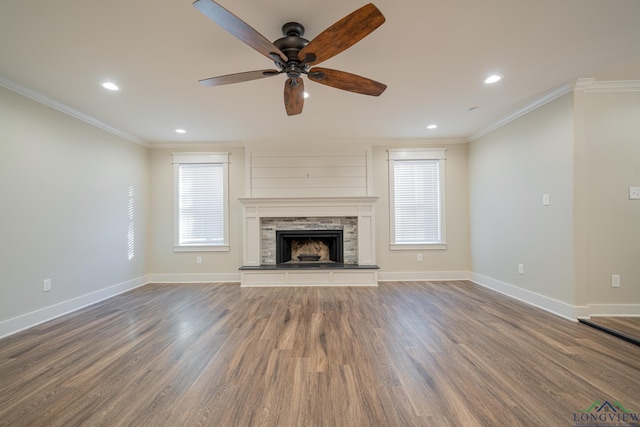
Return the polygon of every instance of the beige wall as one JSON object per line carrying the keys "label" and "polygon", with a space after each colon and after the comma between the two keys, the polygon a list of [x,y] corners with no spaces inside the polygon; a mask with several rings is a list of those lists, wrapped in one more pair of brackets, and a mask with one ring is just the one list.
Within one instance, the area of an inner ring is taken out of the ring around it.
{"label": "beige wall", "polygon": [[[565,95],[469,144],[444,143],[392,142],[372,146],[372,195],[379,196],[376,209],[377,260],[384,278],[417,279],[439,272],[470,272],[570,306],[640,304],[640,262],[640,201],[628,201],[628,186],[640,186],[640,93],[583,92]],[[242,260],[242,207],[237,198],[245,196],[245,149],[237,147],[191,151],[230,151],[230,252],[173,253],[173,183],[172,150],[143,148],[8,90],[0,89],[0,199],[3,203],[0,230],[4,244],[0,250],[0,337],[7,322],[33,313],[58,314],[121,289],[120,284],[159,278],[202,278],[237,279]],[[390,251],[389,247],[388,148],[447,147],[446,180],[447,250]],[[128,259],[129,189],[134,188],[135,257]],[[611,289],[611,274],[621,274],[622,288]],[[53,291],[42,293],[42,281],[51,277]],[[551,206],[542,206],[542,194],[550,193]],[[517,274],[517,264],[524,263],[525,275]],[[418,252],[423,254],[423,262],[416,261]],[[202,264],[196,264],[196,256],[202,256]]]}
{"label": "beige wall", "polygon": [[[563,311],[569,315],[637,314],[640,301],[640,261],[640,201],[629,200],[629,186],[640,186],[640,93],[603,82],[594,89],[580,83],[575,91],[537,109],[470,144],[469,177],[471,223],[472,273],[496,281],[498,290],[504,282],[506,291],[557,311],[565,309],[548,301],[557,300],[574,307],[573,311]],[[611,288],[611,277],[621,275],[621,288]],[[542,193],[550,193],[551,203],[548,207],[541,206]],[[524,263],[525,275],[517,274],[517,263]],[[513,289],[523,289],[529,293],[520,294]]]}
{"label": "beige wall", "polygon": [[[0,322],[85,296],[145,275],[148,184],[148,153],[146,149],[6,89],[0,87],[0,198],[2,202],[0,229],[2,244],[0,248]],[[133,187],[134,241],[134,258],[128,257],[129,187]],[[52,291],[43,294],[43,279],[52,278]]]}
{"label": "beige wall", "polygon": [[[584,107],[586,170],[585,194],[586,220],[586,261],[584,265],[586,269],[587,304],[640,304],[640,200],[629,200],[629,186],[640,186],[640,92],[593,92],[584,94]],[[621,288],[611,288],[611,277],[614,273],[621,276]]]}
{"label": "beige wall", "polygon": [[[572,168],[573,158],[573,98],[567,94],[513,121],[470,144],[469,151],[469,181],[471,224],[471,271],[491,279],[506,283],[536,294],[572,305],[574,300],[573,224],[572,220],[573,188]],[[543,206],[542,198],[545,193],[550,194],[550,206]],[[524,264],[524,275],[518,274],[518,264]]]}
{"label": "beige wall", "polygon": [[[396,144],[386,146],[375,146],[373,150],[373,195],[381,196],[376,204],[376,221],[377,259],[382,273],[407,272],[468,272],[470,265],[469,227],[469,218],[467,172],[467,162],[468,148],[467,144]],[[445,172],[446,230],[447,250],[390,250],[389,193],[388,166],[388,149],[413,148],[418,147],[447,147]],[[420,252],[423,256],[423,262],[417,261],[417,256]],[[391,273],[389,277],[402,277]],[[412,276],[418,279],[419,273]]]}
{"label": "beige wall", "polygon": [[[162,280],[175,274],[184,277],[216,277],[233,279],[242,263],[242,206],[236,199],[244,196],[244,150],[240,148],[222,149],[212,148],[203,151],[227,151],[231,153],[229,170],[230,176],[230,252],[173,253],[173,174],[171,150],[153,149],[150,155],[150,179],[151,183],[150,208],[149,272]],[[418,278],[420,272],[466,272],[469,268],[467,170],[467,144],[448,144],[446,172],[447,231],[448,249],[425,251],[389,251],[389,218],[387,148],[401,148],[397,145],[389,146],[377,146],[373,148],[373,188],[372,195],[381,197],[376,204],[376,223],[377,261],[384,273],[404,272],[415,273]],[[423,262],[416,262],[416,253],[423,253]],[[202,264],[196,264],[196,256],[202,256]]]}
{"label": "beige wall", "polygon": [[[150,213],[149,256],[148,271],[162,280],[171,280],[170,275],[178,275],[185,277],[193,276],[193,280],[199,280],[198,277],[215,277],[224,280],[237,279],[238,269],[242,264],[242,206],[237,198],[244,197],[244,148],[222,148],[216,147],[191,151],[229,152],[229,201],[229,226],[230,252],[174,252],[174,186],[172,153],[180,150],[152,149],[150,156]],[[196,264],[196,256],[202,256],[202,264]]]}

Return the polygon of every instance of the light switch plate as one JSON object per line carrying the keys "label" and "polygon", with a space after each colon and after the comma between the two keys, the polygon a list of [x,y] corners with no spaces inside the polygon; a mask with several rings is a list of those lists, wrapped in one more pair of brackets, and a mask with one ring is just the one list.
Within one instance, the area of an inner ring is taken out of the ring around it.
{"label": "light switch plate", "polygon": [[640,200],[640,187],[630,187],[629,190],[629,199],[632,200]]}

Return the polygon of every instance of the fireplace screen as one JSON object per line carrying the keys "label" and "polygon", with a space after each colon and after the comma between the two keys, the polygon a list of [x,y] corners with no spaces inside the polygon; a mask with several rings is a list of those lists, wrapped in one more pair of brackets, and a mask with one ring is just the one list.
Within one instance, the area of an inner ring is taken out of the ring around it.
{"label": "fireplace screen", "polygon": [[276,264],[289,263],[343,263],[343,230],[276,230]]}

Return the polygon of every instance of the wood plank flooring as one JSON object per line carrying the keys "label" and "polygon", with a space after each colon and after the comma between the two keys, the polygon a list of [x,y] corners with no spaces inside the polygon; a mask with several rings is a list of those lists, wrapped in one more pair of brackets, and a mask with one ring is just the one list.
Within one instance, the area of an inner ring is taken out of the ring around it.
{"label": "wood plank flooring", "polygon": [[[0,341],[0,426],[488,426],[569,426],[595,402],[619,402],[637,415],[640,410],[640,348],[582,324],[571,322],[467,282],[382,282],[378,288],[240,288],[238,284],[149,285],[4,339]],[[631,418],[617,425],[640,425]]]}

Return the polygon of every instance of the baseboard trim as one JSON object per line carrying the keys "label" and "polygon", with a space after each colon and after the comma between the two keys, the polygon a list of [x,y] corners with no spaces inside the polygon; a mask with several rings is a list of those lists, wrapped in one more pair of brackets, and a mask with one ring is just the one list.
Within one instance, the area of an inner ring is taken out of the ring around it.
{"label": "baseboard trim", "polygon": [[279,283],[259,283],[257,284],[254,283],[250,284],[241,284],[241,287],[246,288],[292,288],[315,287],[317,288],[322,287],[326,288],[331,287],[377,287],[377,284],[361,283],[341,283],[301,284]]}
{"label": "baseboard trim", "polygon": [[381,281],[446,281],[469,280],[469,273],[465,271],[432,271],[410,272],[388,272],[380,271],[378,274],[378,280]]}
{"label": "baseboard trim", "polygon": [[640,304],[587,304],[589,317],[640,317]]}
{"label": "baseboard trim", "polygon": [[31,312],[0,322],[0,338],[6,337],[48,321],[91,305],[120,294],[142,286],[148,283],[148,276],[142,276],[97,291],[74,298]]}
{"label": "baseboard trim", "polygon": [[580,307],[571,305],[561,301],[530,291],[508,283],[475,273],[470,272],[470,280],[479,285],[495,291],[551,313],[572,321],[577,321],[578,317],[582,317],[587,307]]}
{"label": "baseboard trim", "polygon": [[240,282],[241,277],[239,272],[237,273],[193,273],[171,274],[152,274],[148,275],[149,283],[175,283],[179,284],[186,283],[201,283],[224,282]]}
{"label": "baseboard trim", "polygon": [[[462,271],[400,272],[387,272],[379,271],[377,281],[442,281],[469,280],[479,285],[526,303],[572,321],[585,317],[640,317],[640,304],[590,304],[586,306],[574,306],[522,288],[477,273]],[[112,297],[150,283],[175,283],[179,284],[198,283],[225,282],[239,283],[241,278],[240,273],[206,274],[153,274],[139,277],[84,295],[0,322],[0,339]]]}

